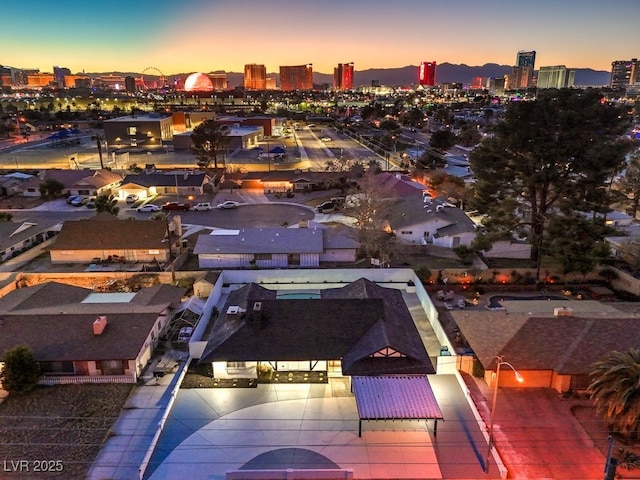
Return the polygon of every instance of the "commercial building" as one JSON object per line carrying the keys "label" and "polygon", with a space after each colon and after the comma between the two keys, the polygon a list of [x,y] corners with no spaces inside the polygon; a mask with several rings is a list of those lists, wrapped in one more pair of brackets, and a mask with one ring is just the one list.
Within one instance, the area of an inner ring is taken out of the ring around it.
{"label": "commercial building", "polygon": [[334,70],[334,90],[348,90],[353,89],[354,81],[354,62],[349,62],[351,63],[339,64]]}
{"label": "commercial building", "polygon": [[172,140],[173,136],[173,116],[162,116],[158,114],[149,114],[147,115],[134,115],[115,118],[104,121],[104,129],[105,139],[109,148],[142,148],[146,150],[158,150],[162,148],[164,141]]}
{"label": "commercial building", "polygon": [[511,90],[518,89],[526,89],[534,86],[533,77],[535,66],[536,51],[517,51],[516,65],[513,68],[512,74],[508,76],[507,89]]}
{"label": "commercial building", "polygon": [[612,67],[610,85],[611,89],[622,89],[629,85],[632,85],[640,81],[640,61],[635,58],[630,59],[632,60],[612,61]]}
{"label": "commercial building", "polygon": [[55,78],[53,74],[49,73],[34,73],[27,76],[27,86],[33,88],[46,87],[50,86],[55,83]]}
{"label": "commercial building", "polygon": [[436,62],[421,62],[419,69],[418,75],[419,79],[419,85],[426,86],[435,86],[436,82]]}
{"label": "commercial building", "polygon": [[219,91],[228,90],[228,85],[227,74],[224,72],[217,72],[208,74],[207,75],[211,81],[214,90]]}
{"label": "commercial building", "polygon": [[306,65],[290,66],[280,66],[280,76],[281,90],[284,91],[307,90],[313,90],[312,72],[312,64],[304,64]]}
{"label": "commercial building", "polygon": [[266,69],[265,65],[259,64],[246,64],[244,68],[244,88],[251,90],[263,90],[267,89],[267,80]]}
{"label": "commercial building", "polygon": [[55,78],[55,82],[57,87],[62,88],[65,86],[65,77],[71,74],[70,69],[65,67],[55,66],[53,68],[53,73]]}
{"label": "commercial building", "polygon": [[565,88],[573,86],[575,81],[575,69],[568,69],[563,65],[558,66],[550,66],[540,67],[538,75],[537,84],[537,89]]}
{"label": "commercial building", "polygon": [[125,77],[117,75],[102,75],[95,79],[94,84],[97,88],[105,90],[125,90]]}

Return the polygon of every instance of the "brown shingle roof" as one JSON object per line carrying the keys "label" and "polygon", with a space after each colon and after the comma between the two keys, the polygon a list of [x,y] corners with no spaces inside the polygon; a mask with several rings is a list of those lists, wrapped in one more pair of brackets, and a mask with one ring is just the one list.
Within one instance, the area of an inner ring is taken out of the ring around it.
{"label": "brown shingle roof", "polygon": [[136,220],[132,219],[120,220],[116,217],[105,212],[103,212],[94,218],[65,222],[60,233],[56,238],[55,243],[48,249],[57,250],[132,249],[153,249],[164,250],[168,249],[168,243],[163,241],[166,235],[167,226],[165,222],[153,220]]}
{"label": "brown shingle roof", "polygon": [[96,314],[12,315],[3,317],[3,323],[0,327],[0,352],[3,352],[19,344],[28,345],[37,361],[79,361],[84,360],[135,359],[159,315],[152,313],[131,315],[126,313],[107,315],[107,325],[103,335],[93,336],[93,323],[96,318]]}
{"label": "brown shingle roof", "polygon": [[451,312],[461,332],[485,368],[495,370],[495,356],[501,355],[519,370],[553,370],[560,374],[588,374],[593,363],[603,357],[606,353],[616,350],[620,351],[640,345],[640,318],[612,317],[601,318],[534,316],[523,314],[508,314],[504,312],[496,312],[489,314],[473,312]]}

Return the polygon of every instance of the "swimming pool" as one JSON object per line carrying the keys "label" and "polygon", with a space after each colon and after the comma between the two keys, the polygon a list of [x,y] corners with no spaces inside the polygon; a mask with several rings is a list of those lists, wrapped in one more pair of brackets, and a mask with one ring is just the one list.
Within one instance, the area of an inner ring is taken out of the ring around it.
{"label": "swimming pool", "polygon": [[503,307],[500,301],[512,301],[527,300],[531,301],[536,300],[566,300],[566,297],[562,296],[554,295],[542,295],[540,296],[494,296],[489,298],[489,304],[486,308],[493,309],[502,309]]}

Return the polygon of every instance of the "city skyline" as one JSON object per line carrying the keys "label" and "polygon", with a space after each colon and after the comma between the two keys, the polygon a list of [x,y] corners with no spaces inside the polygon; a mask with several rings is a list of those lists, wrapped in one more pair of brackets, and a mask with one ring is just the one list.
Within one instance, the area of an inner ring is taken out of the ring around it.
{"label": "city skyline", "polygon": [[62,0],[56,3],[34,0],[28,15],[20,4],[8,4],[3,9],[5,21],[0,36],[0,41],[12,48],[3,51],[0,63],[20,68],[37,68],[44,72],[51,72],[54,65],[66,66],[73,72],[140,71],[148,67],[159,68],[165,75],[201,71],[243,72],[245,63],[264,64],[268,72],[276,72],[280,66],[312,63],[314,72],[330,74],[342,58],[352,59],[357,70],[417,65],[426,59],[442,63],[481,65],[488,63],[514,66],[518,50],[537,51],[536,66],[564,65],[568,67],[610,71],[612,61],[639,57],[640,33],[633,22],[640,17],[640,3],[632,0],[611,0],[603,10],[600,2],[570,0],[559,2],[540,0],[533,9],[493,0],[478,5],[470,0],[460,0],[452,7],[444,0],[400,0],[391,4],[374,4],[366,0],[307,2],[244,0],[191,0],[178,4],[168,0],[125,2],[115,0],[109,4],[84,3],[81,10],[70,0]]}

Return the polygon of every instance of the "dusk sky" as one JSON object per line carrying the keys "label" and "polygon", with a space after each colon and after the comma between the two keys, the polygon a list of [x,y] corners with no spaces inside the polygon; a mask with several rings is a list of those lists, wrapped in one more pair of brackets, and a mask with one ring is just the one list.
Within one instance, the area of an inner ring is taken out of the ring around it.
{"label": "dusk sky", "polygon": [[51,72],[53,65],[67,66],[72,72],[141,71],[147,67],[156,67],[166,74],[215,71],[242,72],[246,63],[265,64],[268,72],[277,72],[279,66],[312,63],[314,72],[332,73],[335,65],[353,61],[357,70],[418,65],[420,61],[474,65],[489,63],[514,65],[517,50],[537,50],[536,66],[564,65],[610,71],[612,61],[640,58],[640,0],[539,0],[532,2],[517,0],[384,0],[150,0],[112,0],[108,2],[80,2],[76,0],[31,0],[26,8],[21,2],[3,1],[0,19],[0,64],[21,68],[38,68],[43,72]]}

